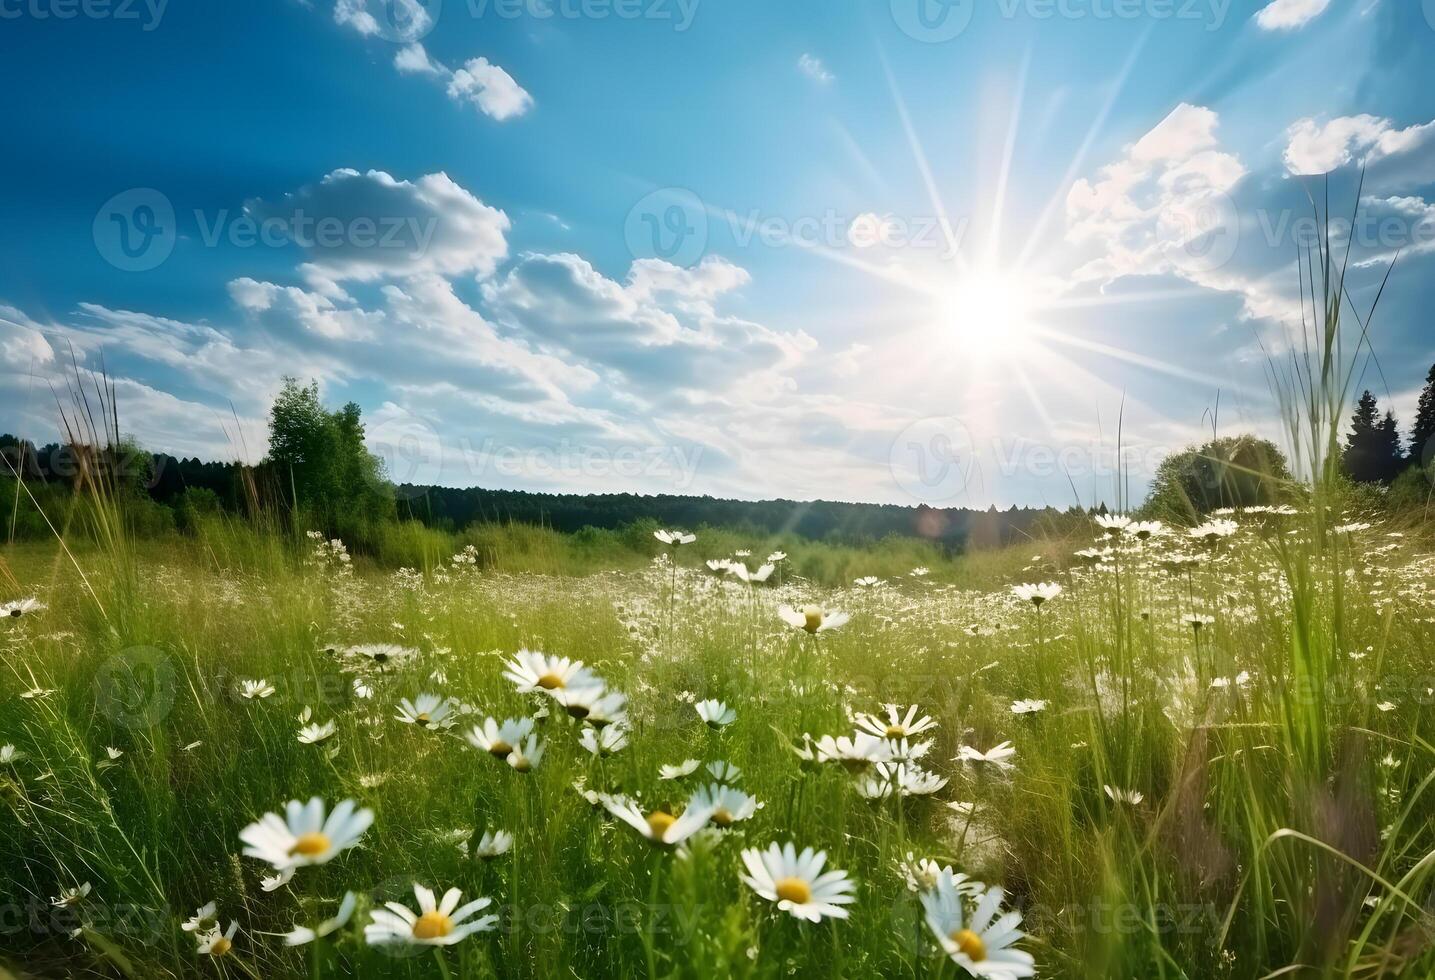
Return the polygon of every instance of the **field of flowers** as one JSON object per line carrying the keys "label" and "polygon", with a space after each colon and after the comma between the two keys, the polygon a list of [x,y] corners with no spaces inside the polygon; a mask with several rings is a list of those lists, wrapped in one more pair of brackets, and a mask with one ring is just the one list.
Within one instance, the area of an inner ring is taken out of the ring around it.
{"label": "field of flowers", "polygon": [[1046,542],[833,588],[802,580],[784,554],[709,554],[701,536],[661,531],[650,568],[573,577],[494,572],[471,549],[427,570],[369,568],[323,537],[238,559],[199,543],[150,552],[65,554],[59,547],[7,553],[0,703],[0,959],[18,976],[779,977],[1202,977],[1435,975],[1431,710],[1435,689],[1435,551],[1419,530],[1256,507],[1189,529],[1100,517],[1085,540]]}

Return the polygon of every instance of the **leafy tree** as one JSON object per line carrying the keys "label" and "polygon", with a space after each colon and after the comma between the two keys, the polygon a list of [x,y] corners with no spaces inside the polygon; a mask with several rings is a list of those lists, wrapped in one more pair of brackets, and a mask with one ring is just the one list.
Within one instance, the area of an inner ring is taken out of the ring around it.
{"label": "leafy tree", "polygon": [[270,445],[267,463],[297,514],[326,531],[348,537],[367,538],[374,526],[393,517],[393,499],[379,459],[366,451],[360,408],[352,402],[331,413],[320,402],[317,381],[304,385],[287,376],[270,412]]}
{"label": "leafy tree", "polygon": [[1189,447],[1164,459],[1158,468],[1144,510],[1152,516],[1175,521],[1192,521],[1218,508],[1272,504],[1280,501],[1292,478],[1284,454],[1271,442],[1252,435],[1216,438],[1198,447]]}
{"label": "leafy tree", "polygon": [[1397,423],[1392,413],[1387,412],[1383,419],[1380,415],[1377,400],[1367,389],[1360,398],[1352,415],[1351,428],[1342,457],[1343,468],[1349,477],[1358,482],[1390,482],[1404,465],[1404,455],[1401,449]]}
{"label": "leafy tree", "polygon": [[1435,460],[1435,366],[1431,367],[1424,389],[1420,396],[1410,444],[1410,461],[1417,465],[1428,465]]}

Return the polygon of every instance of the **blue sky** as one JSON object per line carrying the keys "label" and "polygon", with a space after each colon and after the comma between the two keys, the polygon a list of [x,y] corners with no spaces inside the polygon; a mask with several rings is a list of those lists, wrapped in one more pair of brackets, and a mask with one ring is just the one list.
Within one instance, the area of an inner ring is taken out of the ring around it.
{"label": "blue sky", "polygon": [[0,157],[5,206],[0,236],[0,427],[48,439],[69,354],[116,377],[123,426],[152,448],[222,459],[261,457],[266,409],[284,373],[318,379],[329,402],[357,401],[395,479],[536,489],[678,492],[982,506],[1115,502],[1117,421],[1136,493],[1161,457],[1217,427],[1279,435],[1265,369],[1300,333],[1296,255],[1325,171],[1337,214],[1353,208],[1360,164],[1367,172],[1350,287],[1363,309],[1396,249],[1403,251],[1372,330],[1376,360],[1361,358],[1362,381],[1408,421],[1435,352],[1435,2],[1370,0],[1032,0],[262,0],[238,5],[116,0],[0,0],[6,150]]}

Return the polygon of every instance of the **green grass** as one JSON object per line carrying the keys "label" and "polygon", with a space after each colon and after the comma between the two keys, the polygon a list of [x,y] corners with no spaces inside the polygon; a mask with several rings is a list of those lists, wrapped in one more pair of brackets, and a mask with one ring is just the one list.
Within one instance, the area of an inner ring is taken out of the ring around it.
{"label": "green grass", "polygon": [[[679,553],[680,574],[651,561],[651,540],[563,535],[511,525],[455,536],[404,526],[346,575],[305,562],[309,542],[217,521],[197,535],[107,548],[23,545],[4,552],[8,597],[38,594],[48,609],[1,623],[0,740],[25,754],[0,770],[0,883],[7,898],[0,939],[13,968],[41,975],[522,977],[739,976],[953,977],[960,972],[932,948],[897,862],[910,851],[1006,889],[1043,976],[1200,977],[1431,975],[1432,794],[1431,685],[1435,685],[1435,565],[1417,528],[1391,539],[1382,527],[1327,537],[1320,522],[1290,518],[1284,535],[1251,518],[1188,573],[1168,573],[1155,561],[1173,545],[1130,546],[1105,570],[1070,564],[1089,540],[1053,540],[947,561],[915,542],[882,542],[869,550],[749,538],[709,529]],[[427,732],[393,719],[399,698],[439,692],[502,719],[538,706],[501,677],[503,661],[522,646],[581,659],[630,700],[630,746],[602,762],[586,754],[561,710],[540,726],[549,752],[526,777],[471,747],[457,734]],[[877,711],[885,703],[918,704],[939,723],[923,765],[950,780],[934,797],[868,802],[840,766],[804,767],[785,743],[852,732],[849,711]],[[660,782],[657,766],[687,759],[731,761],[764,807],[749,821],[685,858],[658,850],[584,800],[571,784],[643,794],[644,804],[681,806],[698,780]],[[257,883],[268,867],[240,855],[239,830],[266,812],[311,795],[358,800],[377,814],[362,846],[268,894]],[[850,920],[805,924],[780,913],[739,881],[741,848],[788,840],[821,848],[859,883]],[[367,906],[405,896],[413,881],[493,898],[503,921],[440,955],[399,956],[363,945]],[[402,642],[423,651],[418,661],[367,679],[374,698],[356,699],[352,675],[328,648],[359,642]],[[783,583],[750,591],[708,573],[702,559],[784,546],[791,556]],[[178,926],[207,900],[241,925],[232,954],[211,963]],[[808,600],[851,611],[848,625],[812,640],[779,621],[775,605]],[[275,934],[328,917],[346,889],[361,895],[354,921],[319,945],[287,949]],[[502,827],[515,833],[515,849],[489,863],[466,858],[446,835]],[[1009,773],[952,762],[963,744],[986,749],[1008,739],[1018,750]],[[738,720],[722,733],[702,727],[686,696],[727,700]],[[1038,612],[1009,595],[1014,583],[1060,581],[1065,591]],[[339,730],[318,747],[296,741],[303,707]],[[240,678],[268,678],[278,693],[256,703],[235,696]],[[94,890],[77,908],[55,913],[49,898],[86,881]],[[453,571],[448,559],[466,543],[478,549],[479,571]],[[1047,699],[1044,712],[1015,717],[1008,706],[1019,697]],[[1143,793],[1136,806],[1111,801],[1104,785]],[[1196,609],[1215,617],[1199,634],[1180,618]],[[885,578],[875,590],[850,585],[860,573]],[[944,804],[975,802],[971,816]]]}

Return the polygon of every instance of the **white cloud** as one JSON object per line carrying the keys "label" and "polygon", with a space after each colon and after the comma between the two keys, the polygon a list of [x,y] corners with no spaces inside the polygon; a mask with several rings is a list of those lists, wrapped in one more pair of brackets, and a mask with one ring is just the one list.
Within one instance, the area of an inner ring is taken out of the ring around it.
{"label": "white cloud", "polygon": [[452,73],[447,91],[451,99],[471,102],[487,115],[500,122],[523,115],[533,106],[535,100],[505,70],[482,57],[467,61],[464,67]]}
{"label": "white cloud", "polygon": [[1321,124],[1310,118],[1301,119],[1291,126],[1287,132],[1288,144],[1284,154],[1285,167],[1293,174],[1323,174],[1350,163],[1360,156],[1371,163],[1427,147],[1435,136],[1435,121],[1402,129],[1396,127],[1391,120],[1366,114],[1338,117]]}
{"label": "white cloud", "polygon": [[[331,299],[343,295],[336,284],[351,280],[366,282],[380,278],[428,274],[489,276],[508,253],[506,235],[511,225],[505,213],[484,204],[442,172],[426,175],[415,181],[399,180],[384,172],[341,169],[272,203],[256,199],[246,203],[246,210],[256,221],[273,223],[299,245],[308,258],[304,270],[317,292]],[[254,286],[240,287],[245,299],[254,296]]]}
{"label": "white cloud", "polygon": [[445,67],[431,59],[422,43],[415,42],[401,48],[395,56],[394,67],[402,74],[427,74],[445,76],[451,74]]}
{"label": "white cloud", "polygon": [[826,67],[821,59],[809,53],[803,53],[797,62],[798,69],[812,79],[821,84],[828,84],[834,81],[835,77]]}
{"label": "white cloud", "polygon": [[335,0],[334,19],[337,24],[351,28],[366,37],[382,36],[391,39],[411,39],[425,36],[433,27],[435,22],[429,7],[423,0],[386,0],[380,5],[388,22],[382,25],[367,9],[372,5],[368,0]]}
{"label": "white cloud", "polygon": [[1274,0],[1256,14],[1255,20],[1262,29],[1269,31],[1298,29],[1317,17],[1329,6],[1330,0]]}

